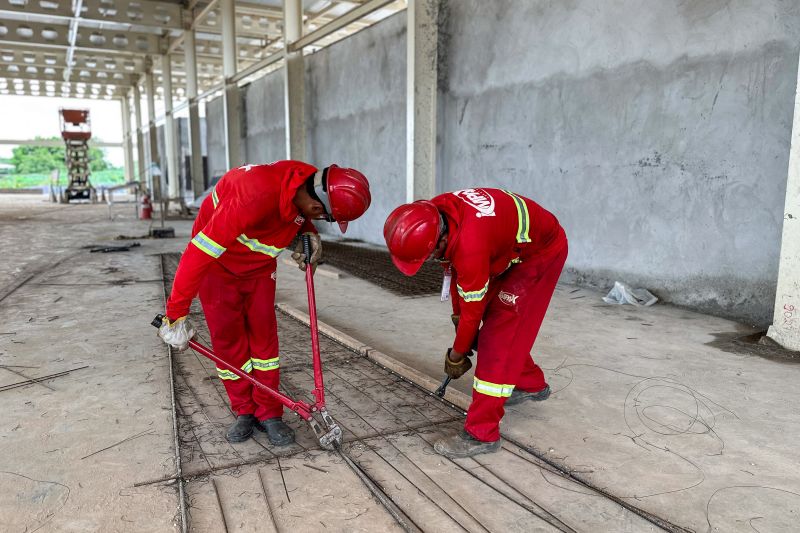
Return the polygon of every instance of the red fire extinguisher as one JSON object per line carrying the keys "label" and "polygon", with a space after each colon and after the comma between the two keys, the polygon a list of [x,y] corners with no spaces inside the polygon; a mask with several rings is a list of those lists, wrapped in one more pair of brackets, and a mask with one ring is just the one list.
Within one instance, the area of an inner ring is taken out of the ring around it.
{"label": "red fire extinguisher", "polygon": [[144,193],[141,200],[140,205],[140,213],[139,218],[142,220],[148,220],[152,218],[152,204],[148,193]]}

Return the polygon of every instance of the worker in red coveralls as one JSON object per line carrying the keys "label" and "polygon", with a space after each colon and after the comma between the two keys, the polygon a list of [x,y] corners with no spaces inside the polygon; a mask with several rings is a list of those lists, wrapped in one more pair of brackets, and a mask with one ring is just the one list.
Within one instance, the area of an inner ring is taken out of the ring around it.
{"label": "worker in red coveralls", "polygon": [[[265,165],[247,165],[227,171],[204,201],[193,226],[192,238],[179,263],[166,309],[166,318],[158,334],[164,341],[179,350],[184,350],[195,331],[187,319],[192,300],[198,292],[210,333],[214,353],[274,390],[279,387],[279,353],[274,305],[276,281],[276,258],[299,234],[311,236],[311,264],[315,265],[320,259],[322,250],[320,238],[311,220],[337,221],[343,233],[348,222],[360,217],[369,207],[371,199],[367,178],[356,170],[333,165],[321,170],[300,161],[280,161]],[[217,368],[218,375],[223,381],[237,419],[227,432],[229,442],[242,442],[251,437],[254,428],[266,432],[271,444],[282,446],[294,442],[294,433],[282,420],[283,405],[278,401],[228,370]],[[303,271],[306,267],[301,242],[293,257]]]}
{"label": "worker in red coveralls", "polygon": [[384,228],[384,236],[395,265],[406,275],[414,275],[426,259],[433,258],[443,263],[445,274],[442,298],[451,297],[456,335],[453,345],[445,355],[445,373],[452,378],[458,378],[470,369],[473,348],[478,352],[471,402],[463,431],[435,442],[434,451],[449,457],[464,457],[496,451],[500,446],[499,424],[504,414],[504,405],[513,405],[528,400],[545,400],[551,392],[541,369],[532,359],[531,351],[567,256],[567,238],[555,216],[529,199],[507,191],[488,188],[476,188],[442,194],[429,201],[424,200],[400,206],[389,215]]}

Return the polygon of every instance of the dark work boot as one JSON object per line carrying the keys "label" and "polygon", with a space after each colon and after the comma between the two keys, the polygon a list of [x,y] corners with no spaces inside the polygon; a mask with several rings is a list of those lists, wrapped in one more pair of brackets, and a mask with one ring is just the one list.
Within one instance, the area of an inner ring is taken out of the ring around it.
{"label": "dark work boot", "polygon": [[504,405],[507,406],[514,406],[528,400],[535,401],[544,401],[550,396],[551,390],[548,384],[543,389],[537,392],[529,392],[516,389],[512,391],[511,395],[506,401]]}
{"label": "dark work boot", "polygon": [[461,431],[450,436],[439,439],[434,445],[435,452],[441,455],[451,458],[463,458],[485,453],[491,453],[497,451],[501,445],[501,441],[488,442],[480,441],[462,429]]}
{"label": "dark work boot", "polygon": [[285,446],[294,442],[295,438],[294,431],[283,421],[281,417],[275,417],[258,422],[257,429],[268,434],[267,435],[269,442],[276,446]]}
{"label": "dark work boot", "polygon": [[257,420],[253,414],[246,414],[238,416],[236,422],[230,426],[227,432],[226,437],[229,442],[234,443],[244,442],[252,436],[254,426],[257,424]]}

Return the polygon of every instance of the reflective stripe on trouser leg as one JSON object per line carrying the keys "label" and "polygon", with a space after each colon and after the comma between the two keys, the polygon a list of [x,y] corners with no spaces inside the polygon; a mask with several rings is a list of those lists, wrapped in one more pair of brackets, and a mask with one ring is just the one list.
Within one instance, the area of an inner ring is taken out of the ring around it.
{"label": "reflective stripe on trouser leg", "polygon": [[[243,307],[244,297],[240,292],[238,280],[214,263],[201,283],[199,293],[200,299],[211,336],[212,347],[216,355],[235,367],[251,374],[252,368]],[[231,403],[231,408],[236,415],[255,414],[257,406],[252,398],[252,387],[251,383],[220,367],[217,374],[222,380]]]}
{"label": "reflective stripe on trouser leg", "polygon": [[475,377],[473,381],[473,391],[490,396],[502,398],[506,398],[510,397],[512,392],[514,389],[514,385],[493,383],[481,380]]}
{"label": "reflective stripe on trouser leg", "polygon": [[[565,243],[563,252],[543,261],[525,261],[514,266],[501,280],[500,290],[515,296],[512,304],[507,304],[497,296],[493,296],[484,315],[479,340],[477,362],[475,376],[480,383],[490,383],[498,388],[486,387],[480,391],[473,387],[472,401],[467,414],[465,429],[477,439],[489,442],[500,439],[499,424],[504,414],[503,405],[515,386],[520,386],[519,379],[530,357],[530,352],[546,312],[567,255]],[[546,385],[542,376],[541,384],[526,383],[526,390],[539,390]]]}
{"label": "reflective stripe on trouser leg", "polygon": [[[279,367],[277,325],[274,306],[275,292],[275,281],[271,276],[271,271],[263,275],[249,281],[244,304],[247,326],[247,333],[253,367],[253,377],[265,385],[273,389],[278,390],[280,380]],[[253,400],[257,407],[255,415],[258,419],[262,420],[281,416],[283,412],[283,405],[266,392],[256,387],[253,391]]]}
{"label": "reflective stripe on trouser leg", "polygon": [[274,370],[279,368],[279,357],[275,357],[270,359],[259,359],[254,357],[251,358],[252,364],[253,369],[258,370],[265,371]]}
{"label": "reflective stripe on trouser leg", "polygon": [[[242,378],[235,373],[228,369],[224,368],[217,367],[216,369],[219,378],[225,380],[237,380]],[[244,373],[250,374],[253,369],[252,361],[249,358],[240,368]]]}

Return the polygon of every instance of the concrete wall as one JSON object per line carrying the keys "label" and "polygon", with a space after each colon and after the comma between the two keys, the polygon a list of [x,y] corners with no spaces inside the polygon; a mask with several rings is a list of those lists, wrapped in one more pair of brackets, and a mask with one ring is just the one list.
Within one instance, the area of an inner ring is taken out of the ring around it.
{"label": "concrete wall", "polygon": [[[181,117],[176,119],[176,129],[178,140],[178,162],[180,170],[181,182],[182,191],[187,198],[193,199],[194,195],[192,188],[191,172],[189,159],[191,155],[189,119]],[[206,141],[206,126],[204,117],[200,117],[200,128],[201,154],[207,156]]]}
{"label": "concrete wall", "polygon": [[575,0],[556,2],[541,0],[451,0],[446,3],[446,79],[442,88],[441,173],[445,191],[479,185],[506,187],[536,199],[560,218],[570,239],[569,271],[579,280],[607,288],[615,278],[646,287],[673,302],[762,324],[770,323],[776,279],[800,36],[800,5],[794,0],[705,0],[701,2],[625,0]]}
{"label": "concrete wall", "polygon": [[190,169],[187,160],[190,154],[190,147],[188,118],[177,118],[175,121],[175,127],[177,139],[177,149],[178,165],[180,173],[180,180],[182,193],[188,198],[192,198],[192,185],[190,177]]}
{"label": "concrete wall", "polygon": [[286,159],[284,88],[283,70],[279,70],[265,76],[242,88],[243,92],[242,97],[243,104],[246,111],[246,120],[245,159],[248,163],[259,164]]}
{"label": "concrete wall", "polygon": [[160,191],[163,197],[167,197],[169,192],[168,183],[169,176],[166,152],[165,126],[163,124],[156,126],[156,135],[157,139],[156,143],[159,156],[159,167],[161,172],[160,185]]}
{"label": "concrete wall", "polygon": [[[405,16],[403,12],[328,48],[306,57],[307,151],[309,161],[318,166],[334,163],[359,169],[370,179],[373,203],[365,215],[350,225],[346,236],[384,245],[382,234],[383,223],[389,212],[405,200]],[[321,224],[320,231],[332,231],[326,224]]]}
{"label": "concrete wall", "polygon": [[[775,288],[800,37],[800,5],[794,0],[706,0],[702,2],[626,0],[563,0],[443,0],[440,73],[438,191],[481,185],[509,188],[531,197],[558,215],[570,238],[569,275],[578,282],[608,288],[615,279],[647,287],[668,301],[760,324],[770,323]],[[389,211],[405,200],[405,13],[401,13],[306,58],[308,161],[317,165],[336,163],[362,169],[373,184],[373,205],[346,235],[382,245],[382,224]],[[247,116],[245,152],[250,163],[284,158],[283,75],[278,71],[244,89],[243,102]],[[212,176],[225,172],[221,99],[207,104],[209,169]]]}
{"label": "concrete wall", "polygon": [[213,178],[221,176],[227,171],[226,158],[226,145],[224,123],[224,116],[223,101],[222,96],[209,101],[206,105],[206,147],[208,158],[208,175],[209,183],[211,183]]}

